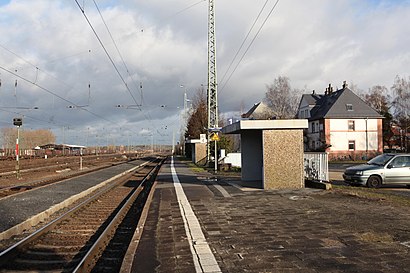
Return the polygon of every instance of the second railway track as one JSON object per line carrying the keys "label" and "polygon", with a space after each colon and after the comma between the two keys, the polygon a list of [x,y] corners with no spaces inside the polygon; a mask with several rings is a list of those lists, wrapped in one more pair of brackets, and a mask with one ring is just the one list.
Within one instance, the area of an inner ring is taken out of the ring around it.
{"label": "second railway track", "polygon": [[[51,222],[20,241],[8,247],[0,252],[0,272],[90,272],[118,272],[120,268],[122,259],[138,221],[139,215],[157,172],[162,162],[161,158],[122,178],[110,187],[100,191]],[[105,248],[110,242],[110,248]]]}
{"label": "second railway track", "polygon": [[[5,184],[4,181],[0,181],[0,198],[5,197],[29,190],[30,190],[47,185],[58,182],[65,179],[71,178],[106,168],[118,164],[120,164],[134,160],[136,159],[126,157],[119,160],[117,158],[120,156],[114,157],[105,156],[102,161],[97,157],[93,157],[89,156],[87,160],[87,167],[81,170],[81,169],[76,170],[78,163],[71,158],[63,158],[63,164],[60,163],[31,168],[23,170],[24,174],[24,179],[18,180],[14,182],[9,182],[9,184]],[[3,178],[10,179],[10,176],[16,176],[15,171],[11,171],[6,173],[0,173],[0,177]],[[31,177],[37,173],[39,173],[40,177]],[[113,160],[115,161],[106,161],[109,159]]]}

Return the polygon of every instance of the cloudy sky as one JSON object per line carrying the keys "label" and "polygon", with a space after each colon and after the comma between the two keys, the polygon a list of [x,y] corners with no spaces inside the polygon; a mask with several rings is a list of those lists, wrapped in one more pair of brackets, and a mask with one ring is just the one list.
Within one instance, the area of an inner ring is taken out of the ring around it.
{"label": "cloudy sky", "polygon": [[[54,132],[59,143],[89,145],[97,143],[101,145],[111,144],[172,143],[173,132],[178,140],[182,119],[184,91],[191,100],[196,91],[207,84],[207,32],[208,0],[18,0],[12,1],[0,0],[0,128],[12,127],[12,118],[23,116],[25,129],[49,128]],[[218,102],[223,118],[228,118],[248,109],[264,97],[266,86],[279,76],[290,77],[292,87],[321,92],[329,83],[339,88],[344,80],[366,90],[375,85],[384,85],[390,89],[396,74],[407,78],[410,74],[410,1],[356,0],[251,0],[215,0],[218,80]]]}

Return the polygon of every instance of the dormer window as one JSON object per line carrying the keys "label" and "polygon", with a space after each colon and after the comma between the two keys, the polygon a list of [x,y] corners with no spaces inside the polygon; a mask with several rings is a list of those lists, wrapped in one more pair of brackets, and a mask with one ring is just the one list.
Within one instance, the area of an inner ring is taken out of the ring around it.
{"label": "dormer window", "polygon": [[349,111],[353,111],[353,105],[351,104],[346,104],[346,110]]}

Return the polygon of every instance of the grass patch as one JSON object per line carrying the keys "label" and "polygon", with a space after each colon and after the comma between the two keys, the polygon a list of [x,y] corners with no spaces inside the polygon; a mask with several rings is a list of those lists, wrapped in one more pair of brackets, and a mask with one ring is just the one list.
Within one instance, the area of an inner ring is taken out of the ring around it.
{"label": "grass patch", "polygon": [[386,233],[381,233],[367,232],[358,235],[359,239],[365,242],[370,242],[374,243],[378,242],[383,243],[391,243],[394,241],[391,235],[390,235]]}
{"label": "grass patch", "polygon": [[194,172],[202,172],[206,171],[205,169],[197,165],[192,162],[188,162],[187,164],[190,169]]}
{"label": "grass patch", "polygon": [[336,160],[332,161],[329,161],[329,164],[364,164],[368,162],[368,160]]}
{"label": "grass patch", "polygon": [[365,199],[370,200],[382,202],[387,202],[398,205],[410,206],[410,199],[404,196],[400,196],[396,194],[381,190],[377,189],[372,189],[360,187],[356,187],[336,185],[332,185],[334,191],[347,195]]}

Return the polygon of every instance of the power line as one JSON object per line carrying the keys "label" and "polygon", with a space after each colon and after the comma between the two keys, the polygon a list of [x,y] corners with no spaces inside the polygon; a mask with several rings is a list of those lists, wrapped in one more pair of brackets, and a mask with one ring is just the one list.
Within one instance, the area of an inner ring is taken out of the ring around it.
{"label": "power line", "polygon": [[[119,49],[105,20],[95,0],[93,0],[93,1],[98,12],[102,20],[111,39],[115,47],[117,52],[120,57],[125,69],[135,86],[137,86],[130,72],[128,67],[125,62],[123,57]],[[141,103],[139,104],[134,100],[136,103],[136,105],[140,111],[142,111],[144,118],[148,121],[153,123],[152,118],[150,113],[149,112],[147,113],[143,111],[141,107],[143,102],[142,89],[142,82],[140,82],[140,86],[139,84],[141,95]],[[192,5],[191,5],[184,9],[179,12],[180,13],[193,7],[206,0],[202,0]],[[132,96],[130,89],[129,91]],[[157,133],[161,134],[159,131]],[[83,13],[85,16],[84,12]],[[94,33],[97,35],[95,32]],[[119,74],[118,70],[117,71]]]}
{"label": "power line", "polygon": [[233,64],[237,57],[244,45],[249,36],[253,29],[260,17],[267,4],[269,0],[266,0],[258,15],[257,16],[248,32],[239,48],[236,53],[223,76],[220,82],[221,84],[223,83],[226,76]]}
{"label": "power line", "polygon": [[[117,125],[117,123],[106,118],[87,109],[78,105],[71,101],[40,85],[25,78],[12,71],[8,70],[8,69],[1,66],[0,65],[0,69],[9,73],[22,80],[35,86],[41,90],[53,95],[58,98],[66,102],[75,106],[75,107],[80,109],[100,119],[108,122],[112,124]],[[59,126],[69,126],[67,125],[59,125],[54,122],[51,122],[36,118],[28,115],[24,115],[24,116],[33,120],[44,122],[50,124],[55,124]],[[8,111],[0,108],[0,111],[17,114],[21,114],[20,113],[11,111]],[[134,130],[131,129],[130,131],[136,133],[134,134],[138,134],[138,132]]]}
{"label": "power line", "polygon": [[[204,2],[209,1],[207,0],[201,0],[199,1],[194,3],[174,13],[158,22],[157,22],[155,26],[160,26],[165,22],[173,18],[198,5]],[[150,25],[152,26],[149,26],[145,29],[150,29],[154,27],[154,25]],[[144,31],[144,29],[141,30]]]}
{"label": "power line", "polygon": [[29,83],[46,92],[53,95],[58,98],[70,104],[74,105],[74,106],[83,110],[89,113],[94,116],[111,123],[115,124],[115,122],[109,120],[103,117],[102,116],[90,111],[91,110],[86,109],[67,99],[44,87],[36,83],[29,80],[30,79],[25,78],[10,70],[1,66],[0,65],[0,69],[1,69],[7,72],[24,81]]}
{"label": "power line", "polygon": [[[130,73],[129,69],[125,62],[123,57],[117,45],[116,41],[115,41],[109,28],[95,0],[93,0],[95,6],[101,18],[110,37],[115,47],[117,52],[120,57],[125,69],[135,86],[137,86],[136,82],[135,81]],[[184,12],[188,10],[205,1],[207,0],[201,0],[197,2],[192,4],[185,8],[177,12],[171,16],[169,17],[171,18]],[[141,101],[140,105],[142,106],[143,102],[142,87],[142,83],[141,81],[139,85],[141,96]],[[144,116],[148,121],[152,121],[152,118],[149,112],[147,113],[144,112]],[[139,110],[141,110],[142,112],[142,110],[139,106]]]}
{"label": "power line", "polygon": [[[128,67],[125,62],[123,57],[118,47],[106,22],[95,0],[93,0],[94,3],[97,10],[99,14],[112,41],[115,47],[117,52],[120,57],[126,71],[129,76],[137,89],[138,87],[133,78],[130,72]],[[142,100],[141,103],[142,105]]]}
{"label": "power line", "polygon": [[110,61],[121,80],[124,84],[127,90],[131,96],[133,100],[137,105],[138,103],[131,91],[128,85],[123,77],[120,72],[109,53],[108,52],[104,44],[88,18],[88,17],[85,13],[84,8],[79,4],[78,0],[75,0],[78,6],[87,22],[100,44]]}
{"label": "power line", "polygon": [[[39,71],[50,77],[55,80],[61,83],[67,87],[68,88],[70,88],[66,91],[68,91],[75,88],[62,80],[43,70],[39,67],[26,59],[20,56],[16,53],[9,49],[4,46],[5,45],[0,44],[1,49],[2,48],[16,57],[27,63],[29,65],[30,65],[36,69],[36,77],[34,81],[34,83],[36,83],[38,78],[38,73]],[[77,56],[81,54],[83,54],[83,52],[81,53],[69,56],[70,57]],[[90,50],[86,51],[89,53],[92,51]],[[65,57],[63,58],[67,58],[69,57]]]}
{"label": "power line", "polygon": [[171,18],[184,12],[190,9],[203,2],[208,1],[206,0],[201,0],[197,2],[193,4],[192,4],[185,8],[177,12],[168,18]]}
{"label": "power line", "polygon": [[278,4],[279,0],[277,0],[271,9],[255,35],[246,49],[242,56],[226,81],[221,88],[221,90],[223,90],[231,78],[232,76],[236,71],[242,61],[246,55],[250,48],[253,44],[263,27]]}
{"label": "power line", "polygon": [[[31,115],[24,114],[22,115],[21,112],[5,110],[4,107],[0,107],[0,111],[8,113],[17,115],[21,115],[25,117],[26,118],[48,124],[53,124],[59,126],[68,126],[66,125],[58,124],[54,122],[48,121],[34,117],[30,116]],[[7,124],[9,124],[8,122]]]}

